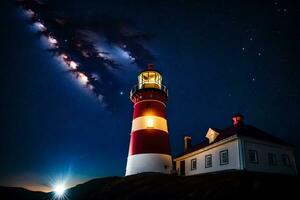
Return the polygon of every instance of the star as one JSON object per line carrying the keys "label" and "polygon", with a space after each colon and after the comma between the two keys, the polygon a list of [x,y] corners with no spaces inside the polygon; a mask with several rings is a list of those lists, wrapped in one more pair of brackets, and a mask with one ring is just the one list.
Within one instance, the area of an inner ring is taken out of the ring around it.
{"label": "star", "polygon": [[261,56],[263,54],[259,52],[258,51],[258,56]]}
{"label": "star", "polygon": [[245,51],[245,49],[246,48],[242,47],[242,51]]}
{"label": "star", "polygon": [[123,91],[120,91],[120,95],[123,95],[124,94]]}

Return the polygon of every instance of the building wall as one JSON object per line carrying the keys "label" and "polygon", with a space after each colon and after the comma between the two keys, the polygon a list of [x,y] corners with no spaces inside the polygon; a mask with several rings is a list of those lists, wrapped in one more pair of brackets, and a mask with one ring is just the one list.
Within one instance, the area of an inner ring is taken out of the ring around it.
{"label": "building wall", "polygon": [[137,154],[129,156],[127,161],[126,172],[126,176],[145,172],[156,172],[161,173],[170,174],[172,170],[172,160],[171,156],[166,154],[149,153],[145,153],[143,154]]}
{"label": "building wall", "polygon": [[[242,139],[242,142],[244,149],[243,157],[245,165],[245,169],[251,171],[277,173],[295,175],[297,174],[295,159],[292,148],[291,148],[284,146],[264,142],[256,140],[250,139],[244,138],[246,139]],[[251,163],[249,157],[249,150],[253,150],[257,151],[258,158],[258,162],[256,163]],[[276,165],[271,165],[269,162],[269,158],[267,154],[272,153],[276,155],[276,159],[277,163]],[[282,156],[283,154],[288,155],[290,162],[291,166],[284,166],[283,159],[282,161]]]}
{"label": "building wall", "polygon": [[[215,146],[212,148],[202,149],[204,150],[200,152],[195,155],[189,157],[176,160],[176,169],[178,174],[180,171],[180,162],[181,160],[185,160],[185,174],[186,176],[205,173],[214,172],[225,170],[232,170],[237,169],[237,170],[241,169],[241,166],[239,148],[238,139],[235,139],[222,144],[222,145]],[[225,165],[221,165],[220,162],[220,152],[224,150],[228,150],[229,162]],[[205,156],[211,154],[212,156],[212,167],[208,168],[205,167]],[[191,160],[196,158],[197,166],[196,170],[191,170]]]}

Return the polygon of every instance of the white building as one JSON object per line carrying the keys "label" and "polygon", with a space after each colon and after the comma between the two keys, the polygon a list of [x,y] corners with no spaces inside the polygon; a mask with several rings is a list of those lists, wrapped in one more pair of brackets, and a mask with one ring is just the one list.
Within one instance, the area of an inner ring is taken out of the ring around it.
{"label": "white building", "polygon": [[179,156],[174,159],[176,163],[176,170],[178,175],[185,176],[207,173],[217,172],[229,170],[241,170],[261,172],[276,173],[292,175],[296,175],[297,173],[295,159],[292,146],[286,143],[280,139],[270,135],[254,127],[243,123],[243,115],[238,114],[233,117],[234,122],[232,126],[223,130],[217,129],[209,128],[206,136],[206,140],[197,145],[191,147],[191,137],[184,137],[185,145],[185,151]]}

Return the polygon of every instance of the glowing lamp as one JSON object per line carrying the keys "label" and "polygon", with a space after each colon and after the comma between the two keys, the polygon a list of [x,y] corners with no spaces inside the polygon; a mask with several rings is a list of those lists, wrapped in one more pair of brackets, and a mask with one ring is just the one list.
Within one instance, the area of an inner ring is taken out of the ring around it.
{"label": "glowing lamp", "polygon": [[159,72],[155,70],[151,67],[151,69],[148,65],[148,70],[146,70],[140,73],[140,75],[138,77],[139,89],[144,88],[156,88],[161,89],[162,77]]}
{"label": "glowing lamp", "polygon": [[55,186],[53,190],[57,196],[63,196],[66,189],[64,184],[59,184],[55,185]]}
{"label": "glowing lamp", "polygon": [[151,117],[150,117],[146,120],[147,128],[153,128],[154,126],[154,119]]}

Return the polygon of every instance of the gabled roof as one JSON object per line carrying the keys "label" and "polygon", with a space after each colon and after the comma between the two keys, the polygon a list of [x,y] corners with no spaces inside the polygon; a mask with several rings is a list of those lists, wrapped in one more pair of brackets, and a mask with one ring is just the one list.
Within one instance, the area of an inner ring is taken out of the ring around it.
{"label": "gabled roof", "polygon": [[255,127],[250,125],[246,125],[242,123],[239,123],[241,124],[231,126],[222,130],[221,129],[211,128],[212,129],[220,134],[211,144],[207,139],[193,146],[189,149],[182,153],[175,158],[177,158],[190,153],[198,150],[218,142],[228,138],[232,136],[236,135],[239,137],[246,137],[268,142],[274,143],[287,146],[292,146],[281,139],[271,135]]}
{"label": "gabled roof", "polygon": [[213,143],[218,136],[220,135],[220,131],[217,131],[211,128],[209,128],[205,137],[209,140],[209,143]]}

